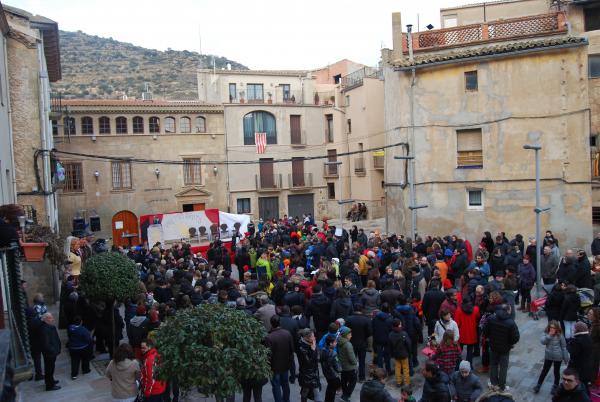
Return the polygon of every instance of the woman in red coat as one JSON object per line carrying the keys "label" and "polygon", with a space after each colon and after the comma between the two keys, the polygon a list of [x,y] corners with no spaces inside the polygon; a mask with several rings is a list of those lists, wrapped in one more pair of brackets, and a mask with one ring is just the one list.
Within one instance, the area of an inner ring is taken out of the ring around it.
{"label": "woman in red coat", "polygon": [[459,329],[459,341],[462,347],[466,346],[467,352],[466,360],[472,365],[473,352],[478,342],[477,329],[480,316],[479,308],[473,305],[469,297],[465,297],[455,313],[455,320]]}

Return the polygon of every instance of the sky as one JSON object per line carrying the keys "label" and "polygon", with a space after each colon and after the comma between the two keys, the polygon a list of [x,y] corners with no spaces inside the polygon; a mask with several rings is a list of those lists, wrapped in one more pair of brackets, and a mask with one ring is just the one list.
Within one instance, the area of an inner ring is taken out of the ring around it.
{"label": "sky", "polygon": [[168,49],[196,51],[226,57],[254,69],[311,69],[321,67],[345,58],[371,66],[377,65],[382,47],[392,47],[391,12],[401,11],[403,25],[411,23],[417,30],[417,14],[421,31],[429,23],[440,29],[439,9],[475,2],[474,0],[345,0],[305,0],[294,2],[287,0],[174,0],[167,1],[147,0],[7,0],[2,3],[23,9],[31,13],[47,17],[57,22],[60,30],[75,31],[80,30],[85,33],[113,39],[152,49],[164,50]]}

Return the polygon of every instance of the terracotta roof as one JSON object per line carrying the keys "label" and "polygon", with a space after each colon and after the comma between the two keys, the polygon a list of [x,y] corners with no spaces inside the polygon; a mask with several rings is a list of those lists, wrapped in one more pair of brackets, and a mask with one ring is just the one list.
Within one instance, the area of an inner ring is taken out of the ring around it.
{"label": "terracotta roof", "polygon": [[587,39],[582,37],[570,37],[566,36],[524,41],[504,43],[485,46],[481,46],[455,49],[452,51],[434,53],[432,52],[424,53],[414,57],[414,61],[410,62],[407,58],[396,60],[392,63],[401,70],[411,69],[409,68],[437,64],[448,63],[465,59],[479,57],[492,56],[545,49],[580,46],[587,45]]}
{"label": "terracotta roof", "polygon": [[199,101],[191,101],[177,100],[173,101],[161,100],[146,100],[134,99],[130,100],[112,99],[62,99],[61,104],[64,106],[134,106],[161,107],[170,106],[174,107],[191,106],[199,106],[208,107],[213,106],[217,107],[222,105],[204,103]]}

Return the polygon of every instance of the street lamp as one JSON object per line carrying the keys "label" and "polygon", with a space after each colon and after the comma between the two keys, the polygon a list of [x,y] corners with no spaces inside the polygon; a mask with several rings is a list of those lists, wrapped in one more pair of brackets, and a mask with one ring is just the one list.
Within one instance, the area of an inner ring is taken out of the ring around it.
{"label": "street lamp", "polygon": [[338,203],[339,207],[339,220],[340,222],[341,236],[343,240],[343,228],[342,213],[343,205],[352,203],[355,201],[352,199],[342,199],[343,193],[343,177],[341,173],[341,169],[339,167],[342,163],[341,161],[335,161],[333,162],[325,162],[325,166],[338,166],[338,171],[340,178],[340,194]]}
{"label": "street lamp", "polygon": [[535,185],[536,189],[535,200],[535,206],[534,211],[536,215],[536,281],[538,296],[541,296],[541,290],[542,286],[541,281],[541,249],[540,216],[541,213],[550,210],[550,207],[542,208],[540,204],[541,203],[540,198],[541,198],[540,191],[540,169],[539,152],[542,148],[542,146],[538,144],[526,144],[522,147],[527,150],[535,150]]}
{"label": "street lamp", "polygon": [[429,205],[416,205],[416,193],[414,183],[415,182],[414,175],[414,156],[394,156],[394,159],[401,160],[405,160],[409,161],[408,166],[409,175],[409,179],[410,203],[408,208],[411,212],[411,235],[413,240],[415,240],[417,232],[417,224],[416,220],[417,216],[417,209],[427,208]]}

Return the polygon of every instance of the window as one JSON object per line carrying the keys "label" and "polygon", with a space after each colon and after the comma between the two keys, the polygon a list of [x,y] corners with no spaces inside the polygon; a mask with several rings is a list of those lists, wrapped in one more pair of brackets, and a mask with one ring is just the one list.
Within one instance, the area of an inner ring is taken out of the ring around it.
{"label": "window", "polygon": [[149,122],[149,130],[151,134],[156,134],[160,133],[160,119],[157,117],[150,117]]}
{"label": "window", "polygon": [[111,134],[110,121],[109,117],[103,116],[99,118],[99,133],[102,134]]}
{"label": "window", "polygon": [[143,118],[139,116],[135,116],[134,118],[133,116],[133,133],[136,134],[143,134],[144,132],[144,123]]}
{"label": "window", "polygon": [[335,84],[339,84],[341,80],[341,74],[338,74],[334,76],[333,75],[334,81]]}
{"label": "window", "polygon": [[480,168],[483,166],[482,143],[482,134],[481,129],[470,129],[468,130],[457,130],[456,134],[457,136],[457,168]]}
{"label": "window", "polygon": [[191,133],[191,119],[188,117],[181,117],[180,120],[180,132],[183,133]]}
{"label": "window", "polygon": [[589,55],[589,77],[592,78],[600,78],[600,54],[596,55]]}
{"label": "window", "polygon": [[83,191],[82,172],[82,164],[79,162],[64,162],[63,166],[65,170],[64,192],[79,192]]}
{"label": "window", "polygon": [[468,190],[467,191],[467,209],[476,210],[483,210],[483,191],[480,189],[470,189]]}
{"label": "window", "polygon": [[165,117],[165,133],[175,133],[175,118],[171,117],[167,117],[166,119]]}
{"label": "window", "polygon": [[264,98],[263,93],[263,84],[247,84],[247,97],[248,101],[263,101]]}
{"label": "window", "polygon": [[291,145],[300,145],[303,143],[302,139],[301,124],[301,115],[290,115],[290,125]]}
{"label": "window", "polygon": [[595,224],[600,224],[600,207],[592,207],[592,223]]}
{"label": "window", "polygon": [[116,118],[116,133],[119,134],[126,134],[128,133],[127,122],[127,118],[122,116]]}
{"label": "window", "polygon": [[73,117],[66,117],[63,119],[64,129],[64,135],[76,135],[76,131],[75,120]]}
{"label": "window", "polygon": [[326,164],[325,167],[325,171],[327,176],[337,176],[338,174],[338,166],[337,164],[333,164],[332,162],[337,162],[337,150],[335,149],[329,149],[331,150],[327,150],[327,154],[328,158],[327,162],[331,163],[332,164]]}
{"label": "window", "polygon": [[111,163],[112,177],[112,186],[114,190],[132,189],[131,172],[131,162],[127,161],[117,161]]}
{"label": "window", "polygon": [[333,130],[333,115],[329,114],[325,115],[326,121],[326,133],[325,131],[326,137],[326,142],[333,142],[334,135]]}
{"label": "window", "polygon": [[465,81],[465,90],[468,91],[477,91],[478,89],[478,82],[477,71],[469,71],[464,73]]}
{"label": "window", "polygon": [[237,213],[240,214],[250,213],[251,211],[251,207],[250,198],[241,198],[237,199]]}
{"label": "window", "polygon": [[347,119],[347,132],[348,134],[352,133],[351,119]]}
{"label": "window", "polygon": [[584,8],[584,21],[585,31],[600,30],[600,7],[596,6],[597,7]]}
{"label": "window", "polygon": [[333,200],[336,198],[335,193],[335,183],[327,183],[328,195],[328,199]]}
{"label": "window", "polygon": [[81,118],[81,133],[84,135],[90,135],[94,134],[93,131],[93,121],[91,117],[86,116]]}
{"label": "window", "polygon": [[202,184],[201,169],[201,161],[198,157],[194,159],[184,159],[183,171],[184,177],[184,185],[197,185]]}
{"label": "window", "polygon": [[280,84],[280,85],[282,89],[283,101],[285,102],[290,100],[291,99],[291,95],[290,84]]}
{"label": "window", "polygon": [[58,120],[51,120],[52,128],[52,132],[53,136],[58,136],[59,131],[58,126]]}
{"label": "window", "polygon": [[206,120],[204,117],[200,116],[197,116],[195,120],[195,131],[198,133],[205,133],[206,131]]}
{"label": "window", "polygon": [[255,133],[259,133],[266,132],[267,144],[277,144],[277,138],[275,117],[270,113],[263,111],[256,111],[246,114],[243,119],[244,133],[244,145],[255,145]]}
{"label": "window", "polygon": [[351,96],[347,95],[345,97],[345,104],[346,106],[350,106],[350,97]]}
{"label": "window", "polygon": [[237,99],[237,95],[236,84],[234,83],[230,83],[229,86],[229,101],[232,102]]}
{"label": "window", "polygon": [[455,27],[458,25],[457,20],[457,15],[455,14],[451,15],[449,15],[443,16],[443,28],[450,28]]}

